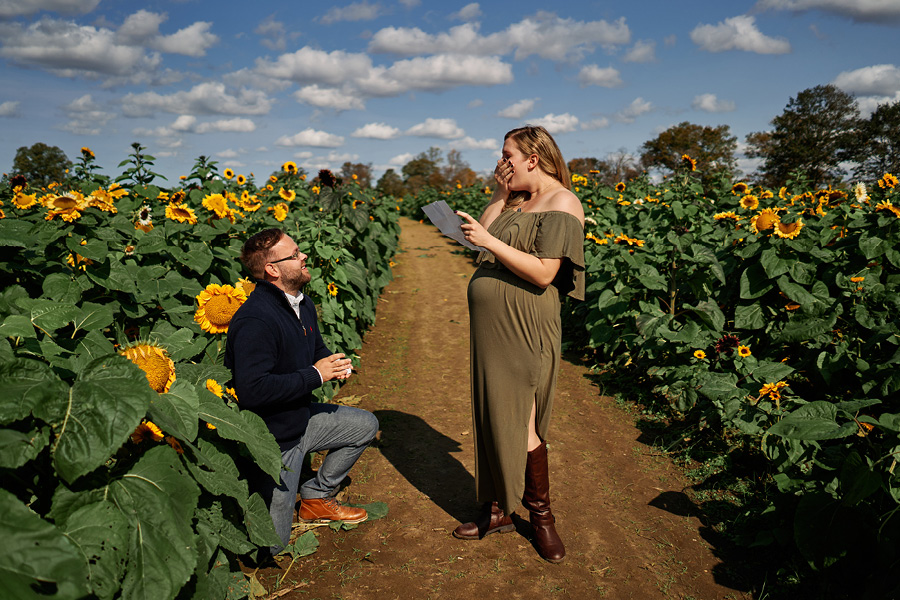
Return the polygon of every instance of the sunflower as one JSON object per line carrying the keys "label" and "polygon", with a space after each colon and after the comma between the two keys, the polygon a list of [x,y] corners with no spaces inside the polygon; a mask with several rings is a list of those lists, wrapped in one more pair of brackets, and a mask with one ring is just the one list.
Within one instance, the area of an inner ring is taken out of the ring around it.
{"label": "sunflower", "polygon": [[732,219],[736,221],[742,220],[744,218],[739,216],[733,211],[724,212],[718,213],[713,215],[714,220],[718,221],[726,219]]}
{"label": "sunflower", "polygon": [[139,342],[121,350],[119,354],[129,359],[145,372],[150,387],[160,394],[168,391],[175,380],[175,370],[173,361],[169,357],[167,351],[162,347],[149,343]]}
{"label": "sunflower", "polygon": [[740,207],[750,210],[755,210],[758,208],[759,204],[758,198],[754,195],[748,194],[742,197],[740,201]]}
{"label": "sunflower", "polygon": [[616,184],[615,189],[616,191],[620,193],[626,190],[626,186],[624,182],[620,182]]}
{"label": "sunflower", "polygon": [[26,194],[22,192],[16,192],[12,198],[12,202],[15,207],[21,209],[27,209],[37,204],[36,193],[32,194]]}
{"label": "sunflower", "polygon": [[86,199],[87,206],[97,208],[115,215],[117,212],[114,202],[120,198],[128,195],[127,189],[119,188],[117,184],[113,184],[106,190],[99,188],[91,193]]}
{"label": "sunflower", "polygon": [[194,319],[204,331],[214,334],[226,333],[231,320],[234,314],[247,299],[247,295],[241,287],[236,288],[230,285],[209,284],[197,297],[198,307],[195,313]]}
{"label": "sunflower", "polygon": [[739,345],[737,349],[739,356],[744,357],[748,357],[751,355],[751,351],[749,347],[745,345]]}
{"label": "sunflower", "polygon": [[202,205],[208,210],[215,213],[218,218],[225,218],[230,216],[233,211],[228,206],[226,198],[221,194],[210,194],[202,199]]}
{"label": "sunflower", "polygon": [[319,194],[320,192],[320,187],[318,186],[312,186],[311,189],[315,194]]}
{"label": "sunflower", "polygon": [[164,191],[160,190],[157,197],[157,200],[169,200],[169,193]]}
{"label": "sunflower", "polygon": [[279,195],[283,200],[288,201],[293,201],[296,197],[296,192],[293,190],[286,190],[283,186],[279,191]]}
{"label": "sunflower", "polygon": [[765,190],[760,193],[760,199],[771,199],[774,197],[774,193],[769,190]]}
{"label": "sunflower", "polygon": [[46,196],[42,199],[49,210],[45,220],[51,220],[57,216],[67,222],[72,222],[81,217],[81,212],[85,207],[84,197],[80,192],[74,191],[70,191],[60,195],[52,195]]}
{"label": "sunflower", "polygon": [[858,202],[866,202],[869,200],[865,183],[859,182],[853,187],[855,197]]}
{"label": "sunflower", "polygon": [[353,210],[357,209],[359,205],[365,204],[365,202],[363,200],[359,200],[357,199],[353,201],[352,206]]}
{"label": "sunflower", "polygon": [[241,186],[245,184],[247,180],[245,176],[242,174],[238,174],[236,180],[237,184]]}
{"label": "sunflower", "polygon": [[802,220],[798,217],[796,221],[792,223],[785,223],[779,220],[776,224],[774,232],[777,237],[784,239],[793,239],[797,237],[800,231],[804,226]]}
{"label": "sunflower", "polygon": [[165,436],[164,435],[159,427],[151,421],[143,420],[131,435],[131,439],[133,443],[137,444],[148,441],[158,442],[163,440]]}
{"label": "sunflower", "polygon": [[272,207],[268,210],[274,213],[274,217],[277,221],[282,222],[284,221],[288,214],[288,206],[284,203],[279,203]]}
{"label": "sunflower", "polygon": [[688,167],[690,171],[695,171],[697,165],[696,161],[686,154],[681,155],[681,161],[683,166]]}
{"label": "sunflower", "polygon": [[229,180],[233,178],[235,174],[233,170],[229,168],[226,168],[223,174],[225,178]]}
{"label": "sunflower", "polygon": [[282,170],[290,174],[295,174],[297,171],[297,165],[292,161],[286,161],[282,166]]}
{"label": "sunflower", "polygon": [[236,283],[235,288],[239,288],[248,296],[255,290],[256,284],[248,278],[242,278]]}
{"label": "sunflower", "polygon": [[166,436],[165,439],[166,443],[171,447],[180,455],[184,453],[184,451],[181,445],[175,437],[171,436]]}
{"label": "sunflower", "polygon": [[166,218],[182,223],[195,224],[197,223],[197,219],[196,215],[192,209],[182,204],[173,202],[168,204],[165,211]]}
{"label": "sunflower", "polygon": [[170,202],[175,203],[183,203],[186,196],[185,192],[183,190],[179,190],[172,193],[170,198]]}
{"label": "sunflower", "polygon": [[91,150],[90,148],[85,146],[81,148],[81,152],[82,156],[86,159],[93,159],[95,158],[95,154]]}
{"label": "sunflower", "polygon": [[789,385],[785,381],[780,381],[776,383],[766,383],[759,391],[759,395],[760,397],[768,395],[772,399],[777,401],[780,400],[781,394],[781,390]]}
{"label": "sunflower", "polygon": [[700,360],[704,360],[706,359],[706,355],[704,351],[700,350],[696,350],[693,354],[694,357]]}
{"label": "sunflower", "polygon": [[893,206],[891,200],[884,200],[876,205],[875,211],[887,211],[893,213],[896,217],[900,218],[900,208]]}
{"label": "sunflower", "polygon": [[785,305],[785,309],[789,311],[793,311],[799,309],[801,305],[798,303],[792,302]]}
{"label": "sunflower", "polygon": [[338,286],[333,282],[332,282],[328,284],[327,289],[329,294],[334,297],[338,294]]}
{"label": "sunflower", "polygon": [[850,281],[854,283],[860,283],[865,280],[865,276],[855,276],[850,278]]}
{"label": "sunflower", "polygon": [[748,193],[749,188],[746,183],[742,182],[738,182],[733,185],[731,190],[733,195],[740,195],[742,196]]}
{"label": "sunflower", "polygon": [[608,239],[601,239],[592,233],[586,233],[585,239],[590,240],[599,245],[608,244]]}
{"label": "sunflower", "polygon": [[237,394],[235,389],[231,387],[226,387],[226,392],[236,401],[234,402],[239,402]]}
{"label": "sunflower", "polygon": [[220,398],[224,397],[223,396],[223,388],[218,382],[213,379],[207,379],[205,383],[206,389]]}
{"label": "sunflower", "polygon": [[274,184],[275,183],[276,183],[278,179],[277,176],[273,175],[272,174],[269,178],[269,182]]}
{"label": "sunflower", "polygon": [[148,233],[154,228],[152,221],[152,216],[150,208],[144,204],[139,210],[137,214],[137,220],[134,225],[136,230],[138,229]]}
{"label": "sunflower", "polygon": [[890,189],[895,187],[898,183],[898,178],[890,173],[885,173],[882,178],[878,180],[878,184],[880,188],[885,189]]}
{"label": "sunflower", "polygon": [[757,234],[770,229],[774,228],[776,223],[780,222],[780,219],[775,211],[769,208],[767,208],[751,218],[751,230]]}

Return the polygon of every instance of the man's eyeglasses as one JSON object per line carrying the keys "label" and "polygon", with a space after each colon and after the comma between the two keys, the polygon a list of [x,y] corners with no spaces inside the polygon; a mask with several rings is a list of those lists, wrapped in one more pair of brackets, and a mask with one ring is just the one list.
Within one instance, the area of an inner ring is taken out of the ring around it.
{"label": "man's eyeglasses", "polygon": [[293,252],[290,256],[280,259],[268,262],[268,264],[272,264],[279,263],[285,261],[292,260],[296,260],[299,258],[300,252],[299,248]]}

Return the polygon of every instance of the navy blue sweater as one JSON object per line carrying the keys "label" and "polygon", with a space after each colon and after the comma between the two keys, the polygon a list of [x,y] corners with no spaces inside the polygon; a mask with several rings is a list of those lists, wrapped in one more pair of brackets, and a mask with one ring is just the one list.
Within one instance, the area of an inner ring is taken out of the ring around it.
{"label": "navy blue sweater", "polygon": [[314,303],[306,295],[300,305],[300,320],[280,289],[266,281],[257,281],[255,289],[233,317],[227,334],[225,364],[232,372],[232,380],[241,408],[250,410],[261,416],[283,451],[296,445],[305,431],[310,417],[309,405],[316,400],[312,392],[321,385],[320,375],[313,366],[315,362],[332,354],[325,344],[319,331]]}

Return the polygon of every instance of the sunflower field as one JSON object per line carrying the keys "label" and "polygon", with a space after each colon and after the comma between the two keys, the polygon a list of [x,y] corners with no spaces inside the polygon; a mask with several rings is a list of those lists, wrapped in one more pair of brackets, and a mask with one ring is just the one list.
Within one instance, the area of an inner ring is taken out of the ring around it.
{"label": "sunflower field", "polygon": [[[38,595],[59,598],[241,598],[249,591],[235,558],[277,541],[264,501],[250,492],[238,471],[254,464],[275,479],[281,467],[280,451],[259,416],[240,409],[239,399],[227,385],[231,375],[222,365],[225,335],[232,315],[254,289],[236,258],[246,237],[266,227],[283,227],[308,255],[312,281],[305,290],[316,300],[325,342],[334,350],[350,353],[361,346],[361,335],[374,321],[377,296],[391,278],[390,264],[399,236],[396,205],[380,203],[352,181],[344,183],[323,171],[319,186],[311,186],[291,161],[261,184],[201,157],[177,187],[157,187],[152,158],[138,144],[115,180],[97,174],[92,151],[85,147],[70,180],[38,190],[16,176],[0,184],[0,382],[0,511],[4,512],[0,595],[11,598]],[[333,387],[319,391],[324,399],[333,395]]]}
{"label": "sunflower field", "polygon": [[747,546],[788,549],[808,571],[853,573],[853,586],[884,594],[886,582],[879,574],[900,559],[900,343],[900,207],[896,176],[885,174],[880,180],[848,189],[812,189],[800,179],[774,191],[726,181],[703,189],[690,157],[684,156],[681,170],[658,186],[640,178],[608,189],[579,174],[572,179],[586,210],[587,301],[570,305],[564,317],[607,370],[634,374],[672,419],[688,426],[686,440],[704,439],[721,454],[718,461],[725,469],[753,471],[754,508],[739,517],[729,533]]}

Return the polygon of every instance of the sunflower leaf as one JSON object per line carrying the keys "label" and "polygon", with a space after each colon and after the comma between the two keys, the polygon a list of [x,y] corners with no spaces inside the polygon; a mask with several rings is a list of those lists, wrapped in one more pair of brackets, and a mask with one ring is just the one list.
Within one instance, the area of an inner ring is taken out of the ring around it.
{"label": "sunflower leaf", "polygon": [[74,543],[52,524],[42,519],[8,491],[0,489],[0,512],[5,516],[0,522],[0,536],[3,540],[0,550],[0,590],[5,598],[37,598],[34,590],[44,582],[55,582],[59,588],[53,598],[61,600],[80,598],[89,593],[87,569],[84,558]]}
{"label": "sunflower leaf", "polygon": [[128,520],[118,508],[109,502],[96,502],[79,508],[69,516],[65,523],[64,532],[87,558],[88,580],[93,593],[102,600],[112,598],[118,590],[127,561],[129,530]]}
{"label": "sunflower leaf", "polygon": [[122,597],[143,600],[174,597],[193,572],[197,561],[197,552],[192,522],[200,491],[193,479],[185,473],[177,454],[168,445],[160,445],[148,450],[127,474],[108,485],[110,499],[132,522],[132,533],[127,566],[122,584]]}
{"label": "sunflower leaf", "polygon": [[57,436],[52,450],[54,467],[63,479],[69,483],[102,465],[129,437],[145,415],[151,400],[156,394],[149,388],[144,372],[125,357],[113,355],[94,360],[85,367],[72,387],[65,402],[59,403],[51,409],[45,403],[34,413],[53,425]]}
{"label": "sunflower leaf", "polygon": [[200,401],[199,418],[216,427],[219,435],[223,438],[243,442],[263,470],[277,480],[280,474],[282,462],[280,449],[262,418],[250,411],[237,411],[229,408],[215,395],[204,389],[200,391]]}
{"label": "sunflower leaf", "polygon": [[161,411],[177,429],[169,432],[182,439],[193,442],[197,437],[198,424],[199,399],[194,385],[187,381],[176,380],[167,393],[157,395],[150,400],[150,411]]}
{"label": "sunflower leaf", "polygon": [[68,386],[62,382],[50,367],[41,361],[20,358],[7,363],[0,364],[0,389],[4,390],[0,397],[0,424],[7,424],[24,418],[30,414],[34,408],[48,401],[64,402]]}

